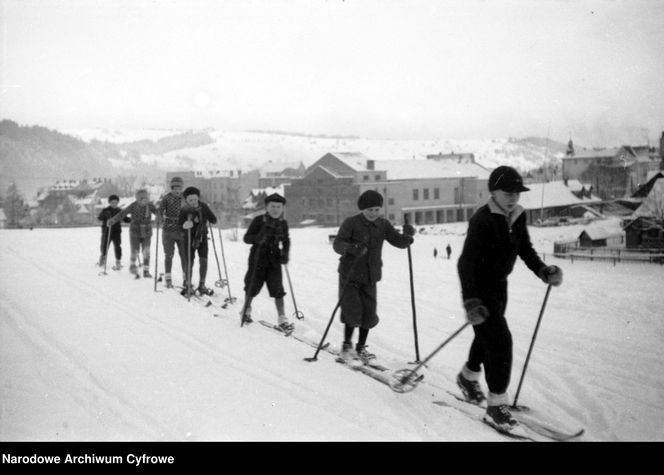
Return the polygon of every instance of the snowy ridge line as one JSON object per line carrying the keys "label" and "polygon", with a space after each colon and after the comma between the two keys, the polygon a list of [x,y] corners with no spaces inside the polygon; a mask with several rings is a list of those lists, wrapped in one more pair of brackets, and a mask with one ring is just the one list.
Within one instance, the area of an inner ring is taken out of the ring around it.
{"label": "snowy ridge line", "polygon": [[[113,391],[106,385],[89,369],[89,365],[76,356],[61,343],[40,328],[24,319],[19,322],[16,317],[23,313],[16,310],[16,302],[9,304],[10,300],[7,296],[1,294],[0,307],[6,318],[2,321],[13,328],[16,334],[46,360],[51,360],[55,357],[65,361],[68,373],[84,387],[92,393],[114,411],[114,417],[138,432],[145,432],[151,438],[168,436],[169,439],[175,436],[168,426],[141,410],[121,393]],[[71,391],[68,385],[62,385],[61,389],[65,391],[80,407],[90,411],[90,403],[85,396],[76,391]],[[93,419],[99,415],[95,412],[91,412],[90,415]],[[146,425],[142,426],[135,421],[144,421]],[[150,432],[145,428],[159,428]],[[41,365],[36,368],[41,371]]]}

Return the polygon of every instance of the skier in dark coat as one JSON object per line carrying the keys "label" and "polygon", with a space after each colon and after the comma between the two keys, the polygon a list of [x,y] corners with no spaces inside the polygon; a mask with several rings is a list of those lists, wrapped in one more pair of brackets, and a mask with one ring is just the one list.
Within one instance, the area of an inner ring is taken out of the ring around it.
{"label": "skier in dark coat", "polygon": [[[197,290],[200,295],[211,295],[212,291],[206,287],[205,282],[207,273],[208,243],[208,223],[217,224],[217,218],[206,203],[200,201],[200,190],[192,186],[185,189],[183,193],[185,204],[181,207],[178,225],[183,231],[184,248],[188,254],[184,259],[190,261],[184,277],[193,280],[192,272],[196,251],[199,257],[199,285]],[[181,294],[186,295],[188,291],[193,292],[192,282],[186,280]]]}
{"label": "skier in dark coat", "polygon": [[403,234],[399,233],[389,221],[380,216],[383,200],[382,195],[374,190],[368,190],[360,195],[358,202],[360,213],[344,220],[334,240],[333,250],[341,256],[338,268],[339,276],[339,292],[341,300],[341,320],[345,325],[342,358],[353,358],[352,336],[355,327],[359,327],[359,338],[355,350],[358,357],[366,362],[376,357],[368,352],[366,343],[369,331],[378,324],[376,283],[382,279],[382,248],[384,240],[396,247],[404,249],[413,243],[414,228],[408,224],[403,225]]}
{"label": "skier in dark coat", "polygon": [[285,315],[284,291],[281,265],[289,262],[290,242],[288,222],[283,218],[283,211],[287,200],[276,192],[265,198],[266,213],[255,217],[248,227],[243,239],[245,243],[252,244],[248,261],[248,268],[244,279],[245,302],[242,312],[245,323],[251,323],[251,303],[253,299],[260,291],[263,285],[266,284],[270,297],[274,298],[278,316],[278,326],[285,331],[292,331],[294,326]]}
{"label": "skier in dark coat", "polygon": [[[101,254],[99,266],[105,266],[107,257],[109,233],[110,231],[110,240],[113,244],[116,263],[113,267],[114,270],[121,270],[121,264],[122,253],[121,242],[121,222],[114,224],[110,229],[107,225],[108,220],[120,212],[119,203],[119,197],[116,195],[109,195],[108,200],[109,206],[103,209],[98,216],[98,220],[102,222],[101,229],[102,231],[100,248]],[[125,217],[122,222],[129,223],[132,219]]]}
{"label": "skier in dark coat", "polygon": [[491,173],[488,184],[491,196],[487,204],[479,208],[470,219],[466,238],[457,266],[461,284],[462,297],[467,319],[473,326],[475,336],[470,348],[468,360],[457,377],[457,382],[468,401],[479,405],[486,399],[479,386],[481,367],[484,367],[486,381],[489,389],[487,410],[484,418],[486,422],[501,430],[511,430],[518,424],[509,411],[509,398],[507,390],[510,381],[512,362],[512,337],[505,318],[505,311],[507,303],[507,277],[512,271],[518,255],[530,270],[546,283],[556,286],[562,284],[562,270],[554,265],[548,266],[539,258],[531,243],[526,224],[526,216],[522,207],[517,204],[521,192],[530,191],[524,185],[518,172],[511,167],[500,166]]}
{"label": "skier in dark coat", "polygon": [[451,253],[452,252],[450,244],[448,243],[446,247],[446,252],[448,261],[450,259]]}

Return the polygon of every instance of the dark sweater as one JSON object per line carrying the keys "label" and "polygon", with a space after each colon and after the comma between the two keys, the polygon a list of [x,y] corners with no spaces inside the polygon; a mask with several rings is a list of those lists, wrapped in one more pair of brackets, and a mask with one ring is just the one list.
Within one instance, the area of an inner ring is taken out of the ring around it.
{"label": "dark sweater", "polygon": [[[110,206],[105,207],[107,208],[102,209],[97,219],[102,222],[101,226],[103,231],[107,228],[107,224],[108,220],[117,214],[122,211],[119,207],[114,208]],[[111,226],[111,233],[116,234],[121,233],[121,223],[117,222]],[[126,223],[130,223],[131,219],[129,217],[125,217],[122,221]]]}
{"label": "dark sweater", "polygon": [[[250,251],[249,262],[251,267],[257,257],[261,265],[281,266],[281,255],[289,256],[290,247],[290,240],[288,223],[283,217],[273,218],[266,213],[255,217],[250,224],[243,238],[244,243],[253,245]],[[260,253],[257,255],[259,244],[263,237],[265,242],[260,247]],[[278,243],[281,243],[281,251]]]}
{"label": "dark sweater", "polygon": [[499,289],[505,288],[507,277],[512,272],[517,254],[538,277],[545,265],[532,247],[526,224],[526,217],[523,209],[519,206],[512,212],[509,218],[491,199],[487,204],[479,208],[470,219],[462,253],[457,264],[462,290],[463,301],[473,298],[485,299]]}

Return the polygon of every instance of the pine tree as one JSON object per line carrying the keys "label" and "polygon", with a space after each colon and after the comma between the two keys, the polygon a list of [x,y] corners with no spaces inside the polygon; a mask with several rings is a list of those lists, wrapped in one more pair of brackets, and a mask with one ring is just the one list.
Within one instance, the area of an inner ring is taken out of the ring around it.
{"label": "pine tree", "polygon": [[20,223],[22,218],[26,217],[25,204],[24,200],[15,183],[11,183],[8,188],[4,202],[4,207],[8,225],[11,227],[17,227]]}

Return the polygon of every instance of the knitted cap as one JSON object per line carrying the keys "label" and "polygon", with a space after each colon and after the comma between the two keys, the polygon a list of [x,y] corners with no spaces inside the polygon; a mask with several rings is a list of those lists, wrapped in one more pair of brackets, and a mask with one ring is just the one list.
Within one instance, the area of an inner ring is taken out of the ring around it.
{"label": "knitted cap", "polygon": [[111,203],[109,202],[116,200],[114,201],[119,201],[119,197],[117,195],[113,194],[108,197],[108,202]]}
{"label": "knitted cap", "polygon": [[182,178],[175,176],[177,177],[173,177],[170,181],[170,186],[178,185],[183,186],[183,182],[184,183]]}
{"label": "knitted cap", "polygon": [[198,188],[191,186],[189,187],[188,187],[184,190],[183,195],[185,198],[185,199],[190,195],[197,195],[200,199],[200,191]]}
{"label": "knitted cap", "polygon": [[376,207],[383,207],[383,198],[381,194],[374,190],[367,190],[361,194],[358,200],[357,204],[359,209],[362,210],[369,208]]}

